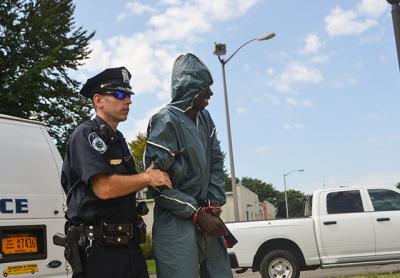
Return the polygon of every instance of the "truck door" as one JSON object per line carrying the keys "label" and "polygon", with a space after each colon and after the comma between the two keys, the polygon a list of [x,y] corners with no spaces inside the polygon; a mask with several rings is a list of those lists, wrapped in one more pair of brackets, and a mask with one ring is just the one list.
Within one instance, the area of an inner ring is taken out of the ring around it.
{"label": "truck door", "polygon": [[318,226],[317,235],[320,248],[320,253],[323,264],[330,264],[360,261],[360,257],[364,261],[369,259],[373,260],[375,253],[375,236],[372,221],[369,213],[365,212],[361,195],[359,190],[344,190],[342,191],[327,192],[320,195],[320,216],[318,220]]}
{"label": "truck door", "polygon": [[376,252],[377,260],[400,259],[400,239],[399,235],[400,227],[400,193],[394,190],[386,189],[368,189],[368,193],[372,204],[373,210],[371,214],[372,221],[375,229],[376,243]]}

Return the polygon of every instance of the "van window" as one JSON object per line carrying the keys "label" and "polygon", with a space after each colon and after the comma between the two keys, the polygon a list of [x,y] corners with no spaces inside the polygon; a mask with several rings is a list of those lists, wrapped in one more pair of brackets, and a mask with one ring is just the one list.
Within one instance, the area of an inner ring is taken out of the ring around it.
{"label": "van window", "polygon": [[374,211],[391,211],[400,210],[400,194],[397,192],[391,190],[383,189],[369,189],[368,192],[372,202],[374,209]]}
{"label": "van window", "polygon": [[327,210],[328,214],[351,213],[364,212],[361,196],[359,190],[349,190],[351,191],[332,192],[327,195]]}

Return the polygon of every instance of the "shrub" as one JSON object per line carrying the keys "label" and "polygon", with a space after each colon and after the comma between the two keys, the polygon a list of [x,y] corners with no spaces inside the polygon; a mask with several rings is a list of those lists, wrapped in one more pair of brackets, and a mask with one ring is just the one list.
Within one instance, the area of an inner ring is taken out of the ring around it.
{"label": "shrub", "polygon": [[146,259],[153,259],[152,246],[152,240],[151,235],[149,232],[146,236],[146,241],[147,242],[140,244],[141,251],[142,249],[143,254]]}

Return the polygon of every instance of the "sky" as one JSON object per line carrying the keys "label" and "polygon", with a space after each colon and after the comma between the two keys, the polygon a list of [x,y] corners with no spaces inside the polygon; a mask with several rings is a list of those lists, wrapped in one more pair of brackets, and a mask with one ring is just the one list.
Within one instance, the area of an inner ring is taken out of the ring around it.
{"label": "sky", "polygon": [[[400,130],[398,122],[400,118],[400,78],[395,45],[390,5],[384,0],[311,0],[303,1],[281,0],[139,0],[115,0],[111,1],[87,0],[75,0],[75,25],[96,33],[90,44],[91,56],[78,71],[72,73],[73,77],[82,82],[109,67],[125,66],[132,74],[131,84],[136,91],[128,120],[118,126],[129,142],[134,139],[137,133],[145,131],[150,117],[170,101],[170,81],[173,62],[180,54],[191,52],[198,56],[209,68],[214,78],[212,89],[214,93],[208,108],[216,125],[222,150],[228,154],[227,134],[221,64],[213,53],[215,42],[227,44],[227,58],[244,43],[266,32],[273,32],[277,35],[270,40],[252,42],[241,49],[226,65],[226,75],[236,177],[259,178],[282,192],[284,188],[283,174],[304,168],[303,172],[294,172],[286,176],[287,188],[308,193],[324,187],[364,185],[395,186],[400,180]],[[225,163],[229,173],[229,158]]]}

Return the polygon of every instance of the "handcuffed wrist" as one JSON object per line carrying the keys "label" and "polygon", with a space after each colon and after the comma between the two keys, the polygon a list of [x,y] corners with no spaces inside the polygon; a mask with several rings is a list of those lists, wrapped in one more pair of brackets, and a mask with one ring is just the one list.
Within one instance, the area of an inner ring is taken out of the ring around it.
{"label": "handcuffed wrist", "polygon": [[193,213],[192,217],[192,221],[194,224],[198,224],[198,216],[203,209],[204,211],[204,207],[201,207],[201,206]]}

